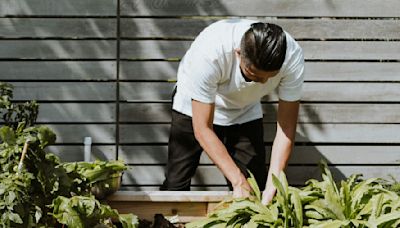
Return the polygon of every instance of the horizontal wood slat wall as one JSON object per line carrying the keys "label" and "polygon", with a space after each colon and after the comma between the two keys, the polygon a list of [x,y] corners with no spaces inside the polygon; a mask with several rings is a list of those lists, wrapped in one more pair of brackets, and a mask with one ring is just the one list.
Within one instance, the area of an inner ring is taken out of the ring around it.
{"label": "horizontal wood slat wall", "polygon": [[[295,148],[287,170],[290,184],[300,185],[310,178],[317,178],[321,175],[317,164],[320,159],[326,159],[339,179],[354,173],[362,173],[367,177],[386,177],[391,174],[400,179],[398,166],[400,162],[400,28],[400,2],[396,0],[302,0],[255,0],[251,1],[229,0],[202,1],[192,0],[59,0],[2,0],[0,4],[0,81],[7,81],[15,85],[14,100],[21,102],[34,99],[41,103],[38,123],[50,126],[58,135],[57,144],[48,148],[66,161],[83,160],[83,138],[90,135],[93,139],[93,156],[102,159],[124,159],[132,168],[124,174],[123,183],[124,189],[139,190],[157,190],[162,181],[167,157],[167,145],[171,116],[171,93],[175,84],[178,65],[181,58],[199,32],[208,25],[220,19],[233,18],[248,18],[280,25],[298,40],[304,51],[306,62],[306,75]],[[227,190],[225,180],[207,156],[202,154],[200,167],[192,183],[195,190]],[[263,99],[265,137],[268,166],[271,145],[275,132],[277,94],[271,94]]]}

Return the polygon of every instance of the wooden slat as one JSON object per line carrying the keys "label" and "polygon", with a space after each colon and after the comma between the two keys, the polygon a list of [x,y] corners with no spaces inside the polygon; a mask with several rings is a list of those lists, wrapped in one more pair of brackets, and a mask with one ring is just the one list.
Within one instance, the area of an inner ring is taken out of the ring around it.
{"label": "wooden slat", "polygon": [[62,81],[71,80],[107,80],[116,79],[116,61],[39,61],[0,61],[0,80],[38,80],[36,81],[45,80],[64,80]]}
{"label": "wooden slat", "polygon": [[[141,186],[121,185],[120,191],[159,191],[160,186],[159,185],[151,186]],[[205,186],[201,185],[195,186],[192,185],[191,187],[191,191],[229,191],[229,190],[228,186]]]}
{"label": "wooden slat", "polygon": [[[400,105],[394,104],[301,104],[298,121],[300,123],[400,123]],[[120,121],[126,123],[158,123],[162,122],[169,123],[171,120],[171,103],[122,103],[120,107]],[[263,104],[263,106],[265,123],[276,123],[276,116],[277,104]],[[337,115],[337,113],[341,113],[341,115]]]}
{"label": "wooden slat", "polygon": [[[396,83],[305,83],[304,86],[303,101],[328,101],[339,102],[343,101],[358,102],[398,102],[399,98],[400,84]],[[268,100],[277,100],[277,96],[276,98],[272,94]]]}
{"label": "wooden slat", "polygon": [[[400,135],[394,133],[400,131],[400,124],[298,124],[296,138],[296,142],[330,143],[398,143],[400,140]],[[120,127],[120,143],[167,143],[168,140],[170,124],[122,124]],[[267,142],[272,142],[275,136],[276,124],[264,124],[265,140]]]}
{"label": "wooden slat", "polygon": [[232,197],[229,192],[213,191],[209,191],[205,192],[201,191],[144,191],[140,192],[126,191],[118,191],[108,197],[107,196],[107,201],[119,202],[123,201],[128,202],[207,202],[215,202],[217,203],[223,200],[228,199]]}
{"label": "wooden slat", "polygon": [[258,16],[277,16],[300,17],[317,17],[321,16],[336,17],[398,17],[399,13],[400,3],[395,0],[383,0],[379,1],[369,0],[337,0],[333,1],[305,0],[301,1],[291,0],[283,0],[279,1],[269,0],[254,0],[250,2],[246,1],[218,0],[220,1],[172,0],[163,1],[155,0],[141,0],[137,1],[129,0],[121,0],[121,14],[132,16],[162,16],[215,15],[232,15],[243,16],[247,15]]}
{"label": "wooden slat", "polygon": [[[344,102],[348,101],[355,102],[396,102],[400,101],[399,90],[400,92],[400,83],[333,83],[318,83],[308,82],[304,83],[302,101],[312,102],[317,101],[323,101]],[[126,82],[121,84],[120,100],[132,101],[171,101],[171,96],[175,83],[163,82],[138,82],[132,83]],[[265,101],[278,101],[277,93],[273,93],[262,99]],[[134,93],[131,91],[137,91]]]}
{"label": "wooden slat", "polygon": [[[295,39],[400,39],[398,20],[370,20],[328,19],[280,19],[256,18],[260,21],[277,24],[290,33]],[[196,18],[121,18],[121,36],[124,38],[152,38],[156,37],[163,38],[176,38],[193,39],[207,26],[219,19]]]}
{"label": "wooden slat", "polygon": [[381,81],[400,82],[400,62],[355,62],[305,62],[305,80],[308,81],[355,81],[359,82],[368,81],[374,81],[378,82]]}
{"label": "wooden slat", "polygon": [[[374,164],[398,164],[400,161],[400,146],[327,146],[323,145],[309,146],[298,146],[296,145],[289,161],[289,165],[315,164],[324,159],[330,164],[341,165]],[[168,152],[167,145],[140,146],[121,146],[119,150],[119,158],[124,160],[126,163],[138,165],[143,164],[159,165],[160,164],[167,164]],[[202,153],[200,164],[213,164],[206,154],[207,153]],[[269,164],[270,158],[271,146],[266,146],[266,164]]]}
{"label": "wooden slat", "polygon": [[179,63],[179,62],[155,61],[120,61],[120,79],[127,80],[167,80],[169,79],[176,80],[176,75]]}
{"label": "wooden slat", "polygon": [[77,38],[116,38],[116,19],[102,18],[93,18],[89,19],[83,18],[70,18],[66,19],[60,18],[0,18],[0,38],[57,38],[59,37],[76,39]]}
{"label": "wooden slat", "polygon": [[[304,123],[400,123],[400,104],[302,104],[300,107],[299,118],[299,122]],[[263,105],[265,118],[271,122],[276,122],[276,112],[270,105],[266,104]]]}
{"label": "wooden slat", "polygon": [[[348,177],[353,174],[360,173],[364,174],[364,178],[369,178],[376,177],[387,178],[391,175],[398,179],[400,178],[400,169],[396,166],[341,166],[340,165],[329,167],[336,181],[337,180],[341,180]],[[123,183],[126,184],[155,185],[161,185],[164,179],[164,166],[135,166],[123,174]],[[286,174],[290,185],[304,185],[305,181],[312,178],[317,179],[321,179],[321,172],[319,166],[289,166],[286,170]],[[217,167],[213,166],[199,166],[195,175],[192,179],[192,184],[199,185],[222,185],[226,183],[225,179]]]}
{"label": "wooden slat", "polygon": [[18,16],[27,15],[34,16],[38,15],[55,16],[116,16],[117,8],[117,1],[101,0],[87,0],[83,1],[79,0],[64,0],[60,1],[46,0],[21,0],[17,1],[11,0],[2,0],[0,3],[0,16],[11,16],[9,15]]}
{"label": "wooden slat", "polygon": [[187,222],[197,217],[199,218],[206,215],[211,208],[213,206],[223,200],[227,200],[232,198],[232,192],[224,191],[184,191],[186,192],[178,191],[119,191],[106,198],[107,202],[112,208],[116,209],[121,213],[132,213],[139,216],[142,219],[148,219],[153,220],[154,212],[161,213],[165,216],[178,215],[179,219],[179,222]]}
{"label": "wooden slat", "polygon": [[54,131],[57,136],[56,144],[71,143],[83,143],[85,137],[92,137],[92,143],[115,143],[115,124],[45,124]]}
{"label": "wooden slat", "polygon": [[179,41],[171,40],[167,41],[161,40],[121,40],[121,58],[134,60],[139,59],[158,59],[177,58],[175,59],[181,58],[184,54],[189,48],[192,42],[193,41]]}
{"label": "wooden slat", "polygon": [[[120,100],[125,101],[125,100],[130,101],[170,101],[171,97],[175,84],[176,83],[165,83],[143,82],[136,82],[132,83],[126,82],[120,82]],[[131,91],[135,91],[134,93]]]}
{"label": "wooden slat", "polygon": [[52,101],[78,101],[82,100],[99,101],[115,101],[115,83],[111,82],[17,82],[13,83],[14,87],[14,100],[29,100]]}
{"label": "wooden slat", "polygon": [[[400,62],[305,62],[305,80],[308,81],[393,81],[400,81]],[[176,80],[176,76],[179,62],[158,61],[120,61],[121,66],[120,78],[124,80]]]}
{"label": "wooden slat", "polygon": [[[46,151],[51,152],[59,156],[62,162],[68,162],[83,161],[84,159],[84,146],[57,145],[55,146],[50,146],[46,148]],[[104,160],[115,160],[116,158],[115,146],[100,146],[94,145],[91,147],[92,157],[93,160],[97,159]]]}
{"label": "wooden slat", "polygon": [[[395,60],[400,59],[400,42],[392,41],[385,42],[381,41],[299,41],[300,46],[303,48],[305,59],[310,60],[379,60]],[[181,58],[189,47],[192,41],[184,41],[142,40],[128,41],[126,40],[121,42],[121,57],[125,59],[166,59]]]}
{"label": "wooden slat", "polygon": [[44,103],[39,105],[39,113],[38,118],[36,122],[40,123],[43,122],[47,123],[58,122],[68,122],[70,123],[77,122],[81,123],[86,122],[115,122],[116,105],[111,103]]}
{"label": "wooden slat", "polygon": [[116,42],[111,40],[77,40],[75,41],[65,40],[0,40],[0,58],[6,59],[10,58],[29,59],[112,59],[116,58]]}

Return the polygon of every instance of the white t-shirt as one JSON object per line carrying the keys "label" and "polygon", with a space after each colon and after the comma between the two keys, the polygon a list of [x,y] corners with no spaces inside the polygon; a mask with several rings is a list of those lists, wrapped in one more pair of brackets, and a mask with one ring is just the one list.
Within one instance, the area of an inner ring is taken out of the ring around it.
{"label": "white t-shirt", "polygon": [[246,82],[241,73],[239,66],[240,61],[235,54],[235,49],[240,48],[241,39],[245,32],[249,29],[251,24],[258,21],[239,19],[229,19],[216,22],[205,28],[194,41],[180,63],[177,76],[177,92],[174,98],[173,109],[188,116],[192,116],[192,110],[191,101],[192,99],[205,103],[215,103],[214,124],[225,126],[235,124],[240,124],[257,119],[262,118],[261,98],[278,88],[279,99],[287,101],[295,101],[301,99],[301,89],[304,79],[304,60],[302,50],[296,41],[286,32],[287,48],[285,59],[283,64],[278,74],[270,79],[264,84],[255,82]]}

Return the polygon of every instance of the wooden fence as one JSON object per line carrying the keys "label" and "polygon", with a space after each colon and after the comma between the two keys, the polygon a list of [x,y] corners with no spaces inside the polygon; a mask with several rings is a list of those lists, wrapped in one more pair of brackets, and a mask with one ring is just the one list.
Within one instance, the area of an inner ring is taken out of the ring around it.
{"label": "wooden fence", "polygon": [[[400,180],[400,1],[394,0],[140,0],[1,0],[0,5],[0,80],[15,84],[15,100],[20,101],[36,99],[41,104],[38,122],[52,127],[58,135],[57,145],[50,148],[66,161],[83,160],[83,138],[90,135],[93,139],[93,153],[101,159],[123,159],[133,168],[124,174],[123,184],[125,189],[142,190],[155,190],[162,183],[167,155],[167,146],[170,118],[170,98],[179,61],[197,34],[206,26],[219,19],[235,17],[249,18],[279,24],[296,38],[304,50],[306,62],[306,79],[299,119],[296,146],[287,171],[290,184],[301,185],[306,179],[319,177],[320,173],[317,163],[322,158],[327,159],[337,179],[355,173],[362,173],[367,177],[387,177],[390,173]],[[226,188],[223,176],[204,154],[198,172],[193,180],[194,190],[221,190]],[[277,96],[273,94],[263,100],[267,153],[268,158],[274,134]]]}

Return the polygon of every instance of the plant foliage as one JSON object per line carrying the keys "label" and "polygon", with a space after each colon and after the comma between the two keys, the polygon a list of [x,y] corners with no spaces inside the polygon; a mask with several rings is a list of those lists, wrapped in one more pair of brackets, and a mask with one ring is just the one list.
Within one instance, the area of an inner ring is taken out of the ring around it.
{"label": "plant foliage", "polygon": [[400,227],[400,196],[395,192],[387,189],[381,184],[379,179],[374,178],[363,180],[360,175],[353,175],[346,180],[341,181],[340,185],[336,184],[326,163],[322,161],[321,165],[322,173],[322,181],[312,179],[306,182],[306,186],[301,188],[297,188],[289,186],[284,173],[282,172],[279,178],[273,175],[273,181],[274,185],[277,189],[277,193],[271,204],[265,206],[261,204],[259,191],[256,185],[253,177],[249,177],[249,182],[256,190],[253,197],[245,199],[235,199],[228,201],[222,202],[216,210],[208,215],[207,219],[196,221],[185,225],[189,228],[202,227],[247,227],[251,228],[262,227],[272,227],[297,228],[304,227],[317,228],[321,227],[326,228],[360,228],[373,227],[377,228],[396,227]]}
{"label": "plant foliage", "polygon": [[[91,181],[106,177],[110,170],[122,170],[126,167],[120,162],[102,162],[92,166],[87,177],[82,177],[81,172],[85,172],[84,168],[69,170],[63,166],[58,157],[52,153],[45,152],[47,146],[54,144],[56,136],[52,130],[45,126],[34,125],[38,114],[38,105],[34,101],[23,104],[15,104],[11,103],[12,93],[12,86],[5,83],[0,83],[0,112],[3,118],[3,125],[0,129],[1,142],[0,147],[0,226],[5,228],[54,227],[58,223],[64,224],[70,227],[92,227],[97,224],[107,225],[113,228],[110,217],[120,221],[124,228],[137,227],[137,218],[132,215],[119,216],[117,211],[113,210],[108,206],[102,204],[93,197],[90,192],[90,185]],[[18,168],[24,146],[28,142],[27,152],[23,161],[23,169]],[[74,218],[73,224],[70,218]]]}

